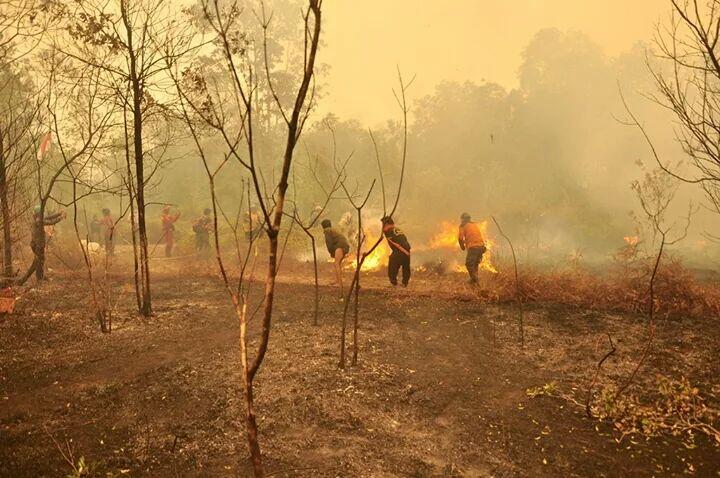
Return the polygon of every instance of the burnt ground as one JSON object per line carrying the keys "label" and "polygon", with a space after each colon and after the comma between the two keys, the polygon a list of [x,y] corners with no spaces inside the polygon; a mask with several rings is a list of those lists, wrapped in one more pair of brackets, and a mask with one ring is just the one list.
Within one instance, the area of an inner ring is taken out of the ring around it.
{"label": "burnt ground", "polygon": [[[279,288],[270,349],[257,380],[256,403],[265,463],[271,476],[469,476],[720,476],[720,447],[703,435],[689,449],[676,437],[621,437],[611,425],[587,418],[583,409],[570,401],[551,397],[529,397],[525,390],[552,382],[581,401],[594,367],[607,348],[606,332],[618,343],[618,353],[608,362],[604,376],[622,376],[637,359],[644,335],[641,318],[598,313],[549,305],[535,305],[526,312],[526,348],[518,345],[516,313],[512,306],[485,304],[461,284],[461,275],[441,279],[417,277],[410,290],[387,289],[381,276],[367,278],[362,293],[359,365],[338,370],[339,317],[342,306],[331,288],[323,285],[320,326],[311,326],[312,287],[286,275]],[[16,313],[0,323],[0,475],[16,477],[64,476],[72,471],[60,450],[76,464],[82,456],[92,476],[249,476],[239,380],[238,327],[218,279],[207,273],[189,277],[187,268],[155,276],[155,317],[145,321],[134,316],[130,279],[117,276],[113,290],[117,302],[113,333],[101,334],[90,313],[87,287],[84,280],[60,273],[42,287],[28,290],[18,302]],[[659,326],[656,351],[641,376],[650,385],[658,374],[689,377],[715,407],[718,403],[720,328],[717,318],[707,319],[668,319]]]}

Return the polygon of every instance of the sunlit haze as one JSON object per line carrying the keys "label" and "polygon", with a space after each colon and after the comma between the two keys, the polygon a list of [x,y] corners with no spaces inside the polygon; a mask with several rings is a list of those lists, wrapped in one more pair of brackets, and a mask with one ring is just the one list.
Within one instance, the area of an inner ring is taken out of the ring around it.
{"label": "sunlit haze", "polygon": [[516,85],[516,72],[520,64],[523,50],[537,31],[544,28],[582,31],[603,47],[608,54],[613,55],[629,49],[637,42],[649,42],[652,38],[656,22],[669,11],[667,3],[659,0],[610,0],[599,2],[584,0],[454,0],[443,1],[414,0],[334,0],[326,5],[326,44],[321,52],[321,59],[331,66],[327,82],[327,100],[321,105],[321,111],[332,111],[344,118],[355,118],[370,124],[386,120],[397,112],[390,88],[396,83],[396,65],[408,76],[417,75],[412,95],[428,94],[442,80],[492,81],[509,88]]}

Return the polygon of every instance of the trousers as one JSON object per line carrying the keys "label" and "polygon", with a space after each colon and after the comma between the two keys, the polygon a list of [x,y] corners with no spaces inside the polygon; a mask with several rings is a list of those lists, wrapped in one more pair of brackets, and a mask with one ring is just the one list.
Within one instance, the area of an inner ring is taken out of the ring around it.
{"label": "trousers", "polygon": [[411,276],[410,261],[410,256],[398,251],[394,251],[389,257],[388,272],[388,276],[390,281],[393,285],[397,285],[398,281],[397,280],[398,272],[402,269],[402,285],[408,285]]}

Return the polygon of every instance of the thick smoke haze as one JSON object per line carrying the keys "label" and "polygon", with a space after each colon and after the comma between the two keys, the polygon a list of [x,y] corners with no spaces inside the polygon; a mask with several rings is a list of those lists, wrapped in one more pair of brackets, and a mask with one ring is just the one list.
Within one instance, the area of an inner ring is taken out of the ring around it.
{"label": "thick smoke haze", "polygon": [[441,2],[406,0],[372,0],[360,2],[345,0],[327,4],[326,44],[322,58],[333,67],[327,73],[327,98],[320,107],[321,111],[333,112],[344,118],[355,118],[368,125],[374,125],[394,115],[392,97],[388,87],[395,82],[395,65],[418,74],[415,86],[415,94],[429,94],[442,81],[491,81],[512,89],[518,86],[518,71],[525,48],[539,30],[549,28],[582,32],[608,55],[617,55],[630,49],[637,43],[651,40],[657,21],[668,19],[668,3],[657,0],[610,0],[602,2],[555,0],[524,0],[516,1],[480,0],[456,0]]}
{"label": "thick smoke haze", "polygon": [[[323,196],[318,189],[316,203],[308,192],[317,187],[306,166],[314,160],[320,165],[319,172],[328,181],[332,176],[332,127],[339,159],[354,155],[348,168],[360,191],[377,178],[377,165],[367,127],[373,127],[388,185],[394,188],[401,147],[401,119],[392,90],[397,87],[397,64],[407,77],[416,77],[409,92],[410,122],[408,168],[397,222],[420,244],[436,234],[442,221],[455,221],[464,210],[482,221],[497,216],[525,250],[526,261],[541,261],[581,255],[588,261],[604,263],[625,243],[625,238],[640,235],[649,248],[653,237],[636,218],[643,216],[631,183],[657,167],[640,130],[626,124],[628,114],[621,100],[621,91],[632,111],[645,124],[663,160],[674,164],[683,160],[683,153],[676,143],[672,116],[648,98],[656,90],[647,62],[654,63],[653,35],[656,22],[668,12],[656,2],[637,2],[629,6],[612,1],[603,9],[556,2],[521,2],[512,7],[480,2],[458,2],[452,15],[445,4],[412,9],[409,2],[391,2],[380,16],[370,16],[371,5],[333,4],[319,78],[319,102],[304,137],[304,149],[295,168],[296,186],[304,189],[299,205],[307,214]],[[697,209],[687,239],[674,250],[695,263],[704,263],[718,251],[703,235],[715,227],[716,216],[702,209],[704,199],[699,189],[680,184],[668,220],[681,222],[692,202]],[[202,174],[201,165],[190,155],[171,164],[156,196],[186,209],[188,197],[204,198],[194,203],[208,202],[203,184],[190,184],[191,192],[177,186],[185,178]],[[281,146],[269,128],[267,147],[260,152],[271,162]],[[280,20],[295,15],[294,3],[276,2],[272,6]],[[336,221],[350,209],[339,201],[330,204],[328,216]],[[221,193],[231,201],[238,185],[230,180]],[[368,212],[367,224],[377,229],[379,216]],[[374,196],[368,211],[380,211],[380,197]],[[278,43],[279,58],[293,57]]]}
{"label": "thick smoke haze", "polygon": [[533,476],[716,476],[720,466],[720,272],[720,0],[0,0],[0,476],[171,476],[426,477]]}

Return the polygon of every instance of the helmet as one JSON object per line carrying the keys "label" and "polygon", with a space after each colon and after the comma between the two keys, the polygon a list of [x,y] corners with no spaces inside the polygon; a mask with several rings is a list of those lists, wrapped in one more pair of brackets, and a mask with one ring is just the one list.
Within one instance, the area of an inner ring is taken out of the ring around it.
{"label": "helmet", "polygon": [[330,228],[331,226],[331,221],[328,219],[326,219],[322,221],[321,224],[323,228]]}
{"label": "helmet", "polygon": [[464,221],[469,221],[471,218],[470,214],[466,212],[465,212],[461,214],[460,218]]}

